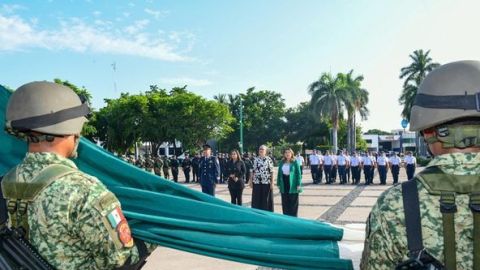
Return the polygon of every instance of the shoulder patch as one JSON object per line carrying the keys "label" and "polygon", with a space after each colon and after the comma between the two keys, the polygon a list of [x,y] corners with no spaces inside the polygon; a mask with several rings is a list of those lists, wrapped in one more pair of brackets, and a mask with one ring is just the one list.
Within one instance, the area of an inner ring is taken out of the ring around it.
{"label": "shoulder patch", "polygon": [[120,222],[120,223],[117,227],[117,232],[119,236],[120,242],[121,242],[123,246],[128,248],[133,247],[134,243],[133,238],[131,235],[131,231],[127,222],[125,218],[124,220]]}
{"label": "shoulder patch", "polygon": [[127,221],[121,209],[120,204],[118,200],[113,193],[107,191],[102,197],[98,199],[94,206],[100,213],[102,217],[103,223],[107,230],[117,249],[126,248],[131,248],[134,244],[130,229]]}

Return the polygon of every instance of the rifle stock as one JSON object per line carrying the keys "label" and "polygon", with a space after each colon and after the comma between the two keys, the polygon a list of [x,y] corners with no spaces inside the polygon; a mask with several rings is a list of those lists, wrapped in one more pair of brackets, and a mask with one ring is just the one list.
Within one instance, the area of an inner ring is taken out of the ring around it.
{"label": "rifle stock", "polygon": [[40,270],[55,270],[47,261],[45,261],[24,237],[23,230],[16,228],[10,229],[6,226],[0,229],[0,269],[13,270],[19,269]]}

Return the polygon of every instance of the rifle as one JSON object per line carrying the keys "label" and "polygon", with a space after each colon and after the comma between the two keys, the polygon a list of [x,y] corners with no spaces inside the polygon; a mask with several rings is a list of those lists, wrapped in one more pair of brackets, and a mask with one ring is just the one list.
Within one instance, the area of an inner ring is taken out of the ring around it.
{"label": "rifle", "polygon": [[[45,261],[25,237],[25,231],[21,228],[8,228],[7,223],[8,216],[7,211],[6,202],[3,196],[1,188],[0,189],[0,269],[5,270],[55,270],[49,263]],[[0,185],[1,183],[2,177],[0,177]]]}
{"label": "rifle", "polygon": [[30,270],[54,270],[54,268],[40,256],[33,246],[24,238],[24,231],[20,228],[13,228],[11,229],[6,226],[0,229],[0,269],[11,270],[29,269]]}

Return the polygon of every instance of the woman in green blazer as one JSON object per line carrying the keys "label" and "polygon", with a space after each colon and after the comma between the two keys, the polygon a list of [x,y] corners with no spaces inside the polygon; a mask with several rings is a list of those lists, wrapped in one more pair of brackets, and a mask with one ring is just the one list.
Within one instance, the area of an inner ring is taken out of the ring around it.
{"label": "woman in green blazer", "polygon": [[299,194],[302,190],[301,184],[302,176],[300,165],[295,159],[293,150],[288,148],[284,150],[283,154],[283,158],[279,163],[277,179],[277,185],[280,189],[282,201],[282,209],[284,214],[296,217],[298,213],[299,199],[298,200]]}

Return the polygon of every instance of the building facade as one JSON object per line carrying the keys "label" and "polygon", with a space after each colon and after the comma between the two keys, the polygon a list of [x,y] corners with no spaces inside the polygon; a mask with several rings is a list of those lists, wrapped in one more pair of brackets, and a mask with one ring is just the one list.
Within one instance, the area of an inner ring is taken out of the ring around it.
{"label": "building facade", "polygon": [[392,130],[391,134],[387,135],[369,134],[363,134],[362,137],[367,143],[368,150],[377,152],[381,151],[388,152],[395,152],[402,153],[406,151],[411,151],[416,152],[416,142],[415,142],[417,138],[415,132],[405,131],[402,129],[397,130]]}

